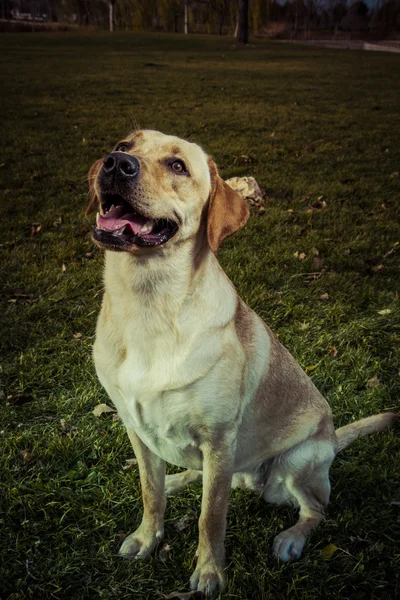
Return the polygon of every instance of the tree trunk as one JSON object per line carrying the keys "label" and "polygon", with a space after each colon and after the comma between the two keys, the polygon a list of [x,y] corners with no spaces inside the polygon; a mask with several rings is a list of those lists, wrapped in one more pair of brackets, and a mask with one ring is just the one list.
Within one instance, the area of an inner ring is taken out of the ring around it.
{"label": "tree trunk", "polygon": [[236,39],[237,43],[248,44],[248,20],[249,4],[248,0],[239,0],[239,6],[238,23]]}
{"label": "tree trunk", "polygon": [[185,0],[184,7],[184,33],[187,34],[188,34],[188,0]]}
{"label": "tree trunk", "polygon": [[110,32],[114,32],[114,12],[115,0],[110,0],[109,3],[109,28]]}

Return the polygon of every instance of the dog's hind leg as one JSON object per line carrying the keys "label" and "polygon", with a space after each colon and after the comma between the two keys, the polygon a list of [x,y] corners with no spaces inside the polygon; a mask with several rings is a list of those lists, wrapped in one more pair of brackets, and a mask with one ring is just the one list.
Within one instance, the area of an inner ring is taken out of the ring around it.
{"label": "dog's hind leg", "polygon": [[284,562],[297,559],[301,556],[307,536],[322,520],[324,516],[324,511],[329,501],[330,489],[329,470],[336,451],[329,441],[317,441],[308,440],[277,459],[271,470],[269,478],[264,490],[263,496],[266,501],[277,503],[290,503],[299,507],[300,511],[298,522],[293,526],[276,536],[273,545],[273,555]]}
{"label": "dog's hind leg", "polygon": [[165,491],[166,495],[175,495],[181,492],[186,485],[202,480],[202,471],[192,470],[190,469],[176,474],[167,475],[165,479]]}

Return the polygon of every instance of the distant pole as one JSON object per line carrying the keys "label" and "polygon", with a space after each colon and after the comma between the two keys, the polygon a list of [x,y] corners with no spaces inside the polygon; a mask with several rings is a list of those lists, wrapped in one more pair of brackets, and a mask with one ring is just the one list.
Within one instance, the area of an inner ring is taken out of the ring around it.
{"label": "distant pole", "polygon": [[188,34],[188,0],[185,0],[184,7],[184,33],[187,34]]}
{"label": "distant pole", "polygon": [[248,42],[248,20],[249,4],[248,0],[239,0],[239,5],[238,24],[237,29],[236,40],[238,43],[247,44]]}

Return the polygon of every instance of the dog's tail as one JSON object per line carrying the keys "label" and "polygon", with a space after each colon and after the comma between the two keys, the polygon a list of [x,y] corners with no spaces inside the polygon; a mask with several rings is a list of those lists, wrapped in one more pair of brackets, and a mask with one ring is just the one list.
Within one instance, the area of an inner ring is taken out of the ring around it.
{"label": "dog's tail", "polygon": [[360,420],[340,428],[336,430],[336,434],[338,441],[338,452],[342,450],[358,438],[374,432],[383,431],[387,429],[397,421],[398,421],[400,417],[395,413],[388,412],[386,413],[382,413],[369,417]]}

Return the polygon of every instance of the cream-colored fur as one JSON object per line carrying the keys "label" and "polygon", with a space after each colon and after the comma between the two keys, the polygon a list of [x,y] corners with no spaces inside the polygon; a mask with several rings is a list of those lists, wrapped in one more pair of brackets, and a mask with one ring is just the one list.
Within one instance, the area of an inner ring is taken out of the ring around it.
{"label": "cream-colored fur", "polygon": [[[203,479],[203,499],[200,519],[197,567],[191,578],[191,587],[210,594],[222,589],[224,584],[224,535],[230,485],[251,487],[270,502],[289,502],[300,509],[299,521],[295,526],[278,535],[274,544],[274,554],[283,561],[300,556],[308,532],[321,520],[330,492],[328,472],[338,446],[329,406],[310,380],[258,316],[239,299],[232,284],[222,270],[215,255],[219,243],[244,225],[248,211],[242,200],[219,178],[214,164],[197,145],[153,131],[140,131],[127,138],[133,145],[130,151],[139,161],[142,169],[140,195],[133,193],[130,202],[156,218],[179,216],[181,223],[178,231],[164,246],[153,248],[134,247],[125,252],[105,251],[105,292],[94,344],[94,359],[99,379],[117,408],[126,427],[138,460],[143,495],[144,511],[141,527],[124,541],[120,550],[123,556],[147,557],[162,537],[165,496],[179,492],[187,483]],[[164,167],[164,158],[172,154],[184,160],[189,167],[189,177],[178,176]],[[103,162],[97,161],[91,171],[92,209],[103,194],[98,182]],[[165,462],[185,467],[187,471],[165,478]],[[364,433],[378,429],[378,418]],[[352,424],[351,439],[356,437]]]}

